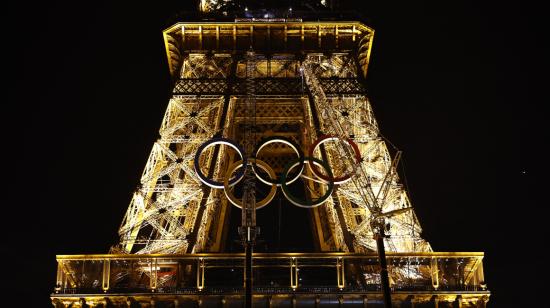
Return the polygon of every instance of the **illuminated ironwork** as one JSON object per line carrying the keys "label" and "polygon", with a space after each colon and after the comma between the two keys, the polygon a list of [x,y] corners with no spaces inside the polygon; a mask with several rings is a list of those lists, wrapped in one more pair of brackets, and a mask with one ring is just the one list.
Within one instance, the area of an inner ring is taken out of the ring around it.
{"label": "illuminated ironwork", "polygon": [[[207,301],[209,305],[223,301],[242,304],[244,254],[199,254],[177,255],[87,255],[57,256],[58,272],[54,301],[68,305],[84,299],[89,306],[106,302],[106,298],[113,304],[124,306],[129,299],[147,305],[153,300],[166,303],[178,302],[184,307],[196,305],[200,300]],[[295,296],[296,302],[307,304],[314,294],[321,303],[329,304],[333,298],[341,296],[344,304],[356,305],[358,300],[379,303],[381,298],[378,258],[376,254],[332,253],[254,253],[253,264],[255,303],[263,308],[274,295],[287,302]],[[396,303],[408,304],[412,301],[427,304],[437,301],[451,303],[459,301],[463,307],[475,307],[487,300],[489,293],[484,286],[483,253],[432,253],[388,253],[387,257],[390,268],[390,281]]]}
{"label": "illuminated ironwork", "polygon": [[[236,129],[243,120],[243,107],[247,97],[246,80],[247,73],[255,78],[255,86],[258,138],[268,137],[274,134],[273,127],[284,123],[297,125],[298,131],[287,135],[301,145],[308,146],[316,140],[318,131],[338,135],[345,131],[346,137],[355,142],[364,157],[361,166],[363,173],[358,180],[369,178],[373,191],[378,193],[385,176],[391,169],[391,159],[385,143],[380,137],[374,116],[358,74],[360,68],[366,75],[366,69],[352,51],[338,51],[326,56],[323,40],[336,39],[321,31],[337,25],[340,43],[348,39],[365,54],[365,48],[370,49],[373,30],[358,23],[294,23],[217,24],[209,23],[179,24],[164,31],[172,68],[179,65],[174,92],[161,127],[161,138],[155,146],[142,178],[142,185],[135,195],[120,231],[122,251],[141,253],[163,253],[215,251],[222,239],[218,237],[216,244],[207,243],[205,236],[216,226],[207,218],[227,206],[225,195],[201,189],[190,159],[198,145],[214,136],[222,136],[239,141],[245,140]],[[315,213],[318,237],[322,250],[371,251],[376,249],[371,228],[370,209],[365,208],[365,197],[349,183],[342,183],[333,199]],[[287,42],[299,34],[304,44],[313,36],[322,40],[301,61],[294,53],[257,54],[256,59],[248,68],[245,59],[216,49],[211,52],[196,50],[186,55],[184,47],[196,39],[210,42],[215,37],[218,43],[200,45],[203,50],[228,45],[238,50],[242,44],[237,38],[249,36],[248,46],[267,47],[252,39],[265,33],[268,28],[272,43],[284,38]],[[421,230],[414,211],[390,217],[391,237],[386,243],[391,251],[431,251],[429,244],[420,238]],[[384,191],[384,212],[411,207],[406,193],[395,175]],[[202,165],[209,165],[213,177],[222,178],[232,161],[223,161],[222,156],[232,154],[222,147],[218,152],[209,152],[202,156]],[[327,144],[325,153],[335,174],[344,173],[349,166],[336,166],[340,153]],[[315,75],[317,88],[323,91],[325,105],[321,106],[307,98],[312,89],[309,76]],[[329,118],[337,115],[341,133],[333,131]],[[271,155],[268,159],[283,167],[283,161]],[[345,243],[344,238],[353,235],[354,241]],[[178,228],[182,221],[186,224],[186,228]],[[196,237],[189,247],[189,237]],[[177,54],[185,55],[181,60]]]}
{"label": "illuminated ironwork", "polygon": [[[317,307],[322,304],[355,305],[382,302],[380,265],[376,247],[386,247],[391,300],[397,304],[426,303],[434,304],[456,302],[463,306],[483,307],[489,297],[483,275],[482,253],[436,253],[421,235],[422,229],[396,170],[401,153],[397,149],[393,157],[380,133],[364,84],[375,30],[355,21],[304,21],[286,18],[243,18],[230,22],[180,22],[163,31],[169,67],[174,86],[156,141],[119,230],[120,242],[106,255],[58,256],[57,284],[52,299],[56,307],[95,305],[109,306],[171,304],[178,308],[192,305],[224,307],[243,302],[245,265],[250,266],[247,281],[253,280],[254,302],[271,307],[304,304]],[[312,231],[319,253],[252,253],[252,247],[244,254],[224,254],[232,205],[245,210],[241,231],[243,242],[253,244],[256,233],[255,210],[269,205],[279,186],[292,204],[307,207],[313,222]],[[254,172],[260,173],[239,198],[231,191],[238,183],[231,176],[255,178]],[[215,10],[229,1],[200,1],[203,12]],[[264,201],[255,199],[255,185],[272,185]],[[303,185],[303,194],[297,197],[287,186],[296,181]],[[318,207],[311,208],[312,200],[321,200]],[[318,164],[317,169],[305,168],[306,164]],[[301,175],[310,181],[299,182]]]}

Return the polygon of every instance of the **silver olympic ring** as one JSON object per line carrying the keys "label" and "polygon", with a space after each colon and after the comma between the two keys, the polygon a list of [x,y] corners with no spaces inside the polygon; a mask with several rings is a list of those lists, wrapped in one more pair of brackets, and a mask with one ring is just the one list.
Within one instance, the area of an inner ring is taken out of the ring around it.
{"label": "silver olympic ring", "polygon": [[[212,188],[220,189],[224,189],[224,183],[215,181],[208,178],[202,172],[199,164],[200,156],[204,150],[212,146],[217,145],[225,145],[229,146],[238,152],[239,155],[244,164],[247,164],[247,158],[243,156],[244,151],[242,149],[238,144],[231,140],[226,138],[214,138],[207,141],[200,146],[197,150],[194,161],[194,167],[195,171],[201,182]],[[242,168],[238,173],[237,171],[236,177],[228,182],[230,187],[234,185],[244,177],[245,168]]]}

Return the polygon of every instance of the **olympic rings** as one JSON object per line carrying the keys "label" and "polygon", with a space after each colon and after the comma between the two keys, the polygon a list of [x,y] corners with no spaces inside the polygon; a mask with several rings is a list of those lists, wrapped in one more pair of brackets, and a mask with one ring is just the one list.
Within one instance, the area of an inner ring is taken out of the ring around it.
{"label": "olympic rings", "polygon": [[[299,164],[299,160],[294,160],[289,163],[285,168],[282,175],[282,185],[281,185],[283,193],[288,200],[293,204],[299,207],[306,208],[313,208],[318,206],[325,202],[332,193],[334,186],[334,182],[330,181],[327,181],[328,187],[324,195],[319,198],[313,202],[310,200],[306,200],[303,202],[291,194],[285,180],[287,175],[290,170]],[[314,167],[309,163],[317,164],[321,165],[326,171],[330,177],[332,177],[332,173],[327,163],[319,159],[312,157],[304,157],[304,161],[308,163],[312,171]]]}
{"label": "olympic rings", "polygon": [[[232,191],[230,190],[229,179],[233,172],[243,165],[243,161],[241,160],[235,162],[229,167],[225,177],[224,178],[224,191],[227,198],[232,204],[239,208],[242,208],[242,201],[238,199],[234,196]],[[249,159],[248,164],[253,166],[256,165],[261,169],[268,173],[270,178],[275,179],[276,175],[273,169],[265,162],[258,159]],[[268,195],[264,199],[260,201],[255,203],[255,208],[259,210],[271,202],[275,196],[277,189],[276,185],[267,184],[271,186],[271,189]],[[241,177],[238,181],[239,181],[243,178]],[[243,170],[246,168],[240,168]]]}
{"label": "olympic rings", "polygon": [[[224,183],[218,182],[207,178],[202,172],[200,168],[199,163],[200,156],[204,150],[212,146],[221,144],[222,145],[226,145],[231,147],[237,151],[243,162],[243,164],[247,165],[247,158],[243,156],[244,151],[242,149],[238,144],[231,140],[226,138],[213,138],[202,144],[197,150],[194,161],[194,167],[195,171],[201,182],[212,188],[220,189],[224,188]],[[228,182],[229,186],[234,186],[237,182],[241,180],[244,175],[245,169],[246,168],[242,168],[238,173],[237,171],[236,177],[229,181]]]}
{"label": "olympic rings", "polygon": [[[200,181],[211,188],[223,189],[228,200],[237,207],[242,208],[242,201],[235,197],[231,188],[243,179],[246,167],[250,165],[256,177],[263,183],[271,186],[270,193],[263,199],[255,204],[256,209],[262,208],[272,201],[279,186],[287,200],[296,206],[304,208],[314,208],[324,203],[331,195],[334,190],[334,185],[348,182],[354,174],[354,170],[337,177],[334,176],[328,163],[313,156],[316,149],[322,144],[326,142],[340,139],[346,142],[352,147],[356,163],[360,163],[362,160],[358,146],[350,139],[346,138],[342,139],[336,136],[326,135],[316,140],[310,148],[307,158],[298,145],[288,138],[278,136],[268,138],[258,145],[254,152],[255,157],[247,158],[239,145],[230,139],[224,138],[214,138],[200,145],[195,155],[194,162],[194,169]],[[223,178],[223,182],[218,182],[208,178],[202,172],[199,165],[200,155],[208,148],[215,145],[226,145],[236,150],[241,159],[231,164]],[[273,143],[282,143],[288,146],[299,156],[287,164],[281,175],[277,175],[267,163],[257,158],[262,149]],[[288,186],[294,182],[300,177],[315,181],[316,180],[303,174],[304,166],[307,163],[314,176],[320,179],[316,181],[327,185],[327,189],[323,195],[313,200],[306,195],[306,200],[301,200],[292,194]],[[290,171],[300,166],[300,170],[297,175],[287,180]],[[266,172],[268,177],[257,171],[257,167]],[[321,173],[318,166],[325,168],[325,174]],[[231,177],[235,172],[235,177]]]}
{"label": "olympic rings", "polygon": [[[289,138],[277,136],[278,137],[271,137],[264,139],[262,143],[256,148],[254,152],[257,159],[258,155],[262,149],[270,144],[275,143],[282,143],[290,147],[297,154],[300,161],[301,168],[295,177],[291,179],[286,183],[287,185],[292,183],[298,179],[303,171],[304,160],[304,156],[302,151],[297,144],[290,139]],[[281,186],[282,181],[280,176],[276,176],[275,179],[267,179],[263,177],[260,173],[256,172],[254,163],[252,167],[258,179],[262,182],[268,185],[272,185]]]}
{"label": "olympic rings", "polygon": [[[315,165],[310,165],[312,172],[318,177],[328,182],[332,182],[335,184],[342,184],[350,180],[354,173],[355,172],[350,172],[339,177],[327,176],[321,173]],[[329,135],[325,135],[320,137],[311,147],[309,152],[309,156],[313,158],[314,151],[322,144],[328,141],[337,140],[341,138]],[[344,139],[354,150],[356,163],[360,163],[362,159],[360,153],[358,146],[350,139]]]}

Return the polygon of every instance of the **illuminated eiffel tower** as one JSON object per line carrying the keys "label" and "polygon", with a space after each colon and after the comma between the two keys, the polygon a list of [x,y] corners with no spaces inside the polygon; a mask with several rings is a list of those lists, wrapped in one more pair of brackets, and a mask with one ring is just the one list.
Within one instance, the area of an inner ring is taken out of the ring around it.
{"label": "illuminated eiffel tower", "polygon": [[[295,8],[267,11],[241,6],[236,2],[202,0],[199,7],[204,16],[215,14],[218,21],[178,22],[163,32],[170,72],[175,84],[160,130],[160,137],[154,145],[119,231],[120,243],[112,247],[110,255],[59,256],[56,292],[51,296],[55,306],[134,307],[186,307],[193,305],[208,307],[231,307],[238,305],[264,307],[339,306],[368,307],[387,306],[390,300],[399,305],[423,304],[432,307],[455,302],[464,307],[484,307],[489,295],[483,279],[482,253],[436,253],[420,235],[422,231],[396,169],[401,152],[391,148],[381,136],[364,85],[375,30],[358,21],[334,21],[329,3],[315,3],[322,11],[300,11]],[[281,239],[281,207],[285,214],[303,222],[282,233],[285,238],[299,237],[311,243],[307,249]],[[232,244],[238,238],[242,239],[246,254]],[[276,215],[279,220],[278,228],[271,223]]]}

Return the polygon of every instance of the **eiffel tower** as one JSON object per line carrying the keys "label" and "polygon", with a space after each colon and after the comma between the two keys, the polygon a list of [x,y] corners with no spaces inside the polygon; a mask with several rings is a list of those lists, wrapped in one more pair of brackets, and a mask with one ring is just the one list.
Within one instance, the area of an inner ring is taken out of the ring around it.
{"label": "eiffel tower", "polygon": [[428,242],[421,237],[422,230],[397,171],[401,153],[382,137],[366,92],[365,83],[374,35],[373,29],[349,16],[335,15],[333,2],[312,2],[304,7],[264,10],[229,1],[201,0],[200,5],[201,16],[210,16],[209,21],[178,22],[163,32],[169,68],[174,87],[159,133],[119,230],[120,241],[107,255],[59,256],[56,288],[51,296],[54,307],[253,307],[387,307],[391,305],[433,307],[485,307],[489,297],[483,277],[482,253],[434,252]]}

